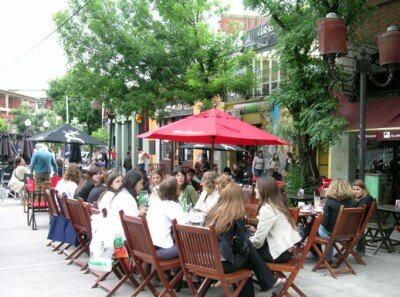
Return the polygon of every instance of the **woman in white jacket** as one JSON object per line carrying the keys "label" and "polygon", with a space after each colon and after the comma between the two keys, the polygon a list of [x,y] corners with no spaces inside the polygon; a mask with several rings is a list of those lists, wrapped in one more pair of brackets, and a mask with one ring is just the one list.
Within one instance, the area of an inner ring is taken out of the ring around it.
{"label": "woman in white jacket", "polygon": [[260,199],[260,204],[258,217],[259,221],[256,232],[250,239],[263,259],[267,262],[283,263],[289,261],[292,255],[292,247],[302,239],[296,230],[295,223],[291,217],[289,209],[286,205],[275,178],[270,177],[261,178],[257,181],[256,190],[256,198]]}

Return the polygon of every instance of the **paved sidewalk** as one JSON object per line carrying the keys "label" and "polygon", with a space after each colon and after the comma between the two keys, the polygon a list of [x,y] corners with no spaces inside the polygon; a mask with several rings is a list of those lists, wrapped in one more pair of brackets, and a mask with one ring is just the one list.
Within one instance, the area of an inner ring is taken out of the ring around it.
{"label": "paved sidewalk", "polygon": [[[96,278],[90,274],[83,274],[77,265],[67,265],[63,256],[59,255],[46,246],[49,218],[48,214],[42,213],[37,214],[38,231],[33,231],[26,225],[26,216],[18,202],[12,199],[7,199],[0,206],[0,297],[31,297],[95,296],[105,296],[106,292],[100,288],[90,289]],[[346,274],[334,279],[325,271],[312,272],[313,261],[309,259],[297,278],[296,284],[309,296],[395,296],[399,296],[399,280],[400,258],[399,252],[390,255],[382,248],[377,255],[368,254],[365,260],[369,266],[353,264],[358,275]],[[133,287],[125,283],[114,296],[131,296],[133,292]],[[222,296],[222,291],[218,289],[211,289],[206,296]],[[271,296],[271,292],[260,293],[256,285],[257,296]],[[190,296],[188,289],[184,289],[177,296]],[[139,296],[153,296],[147,292],[144,292]]]}

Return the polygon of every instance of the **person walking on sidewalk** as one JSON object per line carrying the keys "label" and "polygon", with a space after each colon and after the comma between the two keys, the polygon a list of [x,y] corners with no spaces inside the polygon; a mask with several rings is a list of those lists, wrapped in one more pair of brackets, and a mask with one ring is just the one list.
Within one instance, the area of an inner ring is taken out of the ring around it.
{"label": "person walking on sidewalk", "polygon": [[145,170],[145,165],[148,158],[149,160],[149,155],[147,153],[143,151],[141,147],[137,147],[138,159],[137,167],[141,169]]}
{"label": "person walking on sidewalk", "polygon": [[126,154],[126,157],[123,164],[123,167],[126,171],[127,174],[131,169],[132,171],[133,166],[132,165],[132,160],[131,153],[129,150]]}

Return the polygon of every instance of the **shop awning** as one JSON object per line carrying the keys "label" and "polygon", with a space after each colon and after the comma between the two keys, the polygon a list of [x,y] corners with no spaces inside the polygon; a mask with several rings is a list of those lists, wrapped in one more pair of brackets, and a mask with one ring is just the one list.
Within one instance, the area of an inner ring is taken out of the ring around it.
{"label": "shop awning", "polygon": [[[366,131],[383,130],[400,130],[400,95],[395,97],[381,98],[367,101],[366,112]],[[341,105],[340,114],[347,119],[348,123],[346,127],[346,131],[358,131],[360,128],[360,107],[359,102],[354,103],[348,102],[344,97],[341,101]]]}

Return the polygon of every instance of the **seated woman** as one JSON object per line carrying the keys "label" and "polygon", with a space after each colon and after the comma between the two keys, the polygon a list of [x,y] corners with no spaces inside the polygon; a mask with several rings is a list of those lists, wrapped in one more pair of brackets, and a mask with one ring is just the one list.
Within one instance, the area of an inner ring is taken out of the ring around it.
{"label": "seated woman", "polygon": [[90,191],[92,190],[99,181],[100,168],[96,166],[90,166],[86,173],[86,174],[83,180],[79,184],[74,196],[75,199],[81,198],[86,202],[87,202]]}
{"label": "seated woman", "polygon": [[108,175],[112,173],[111,171],[105,171],[101,170],[99,177],[98,183],[95,186],[90,192],[88,196],[87,202],[92,204],[96,202],[99,198],[106,190],[107,189],[106,182]]}
{"label": "seated woman", "polygon": [[195,206],[195,209],[199,210],[207,214],[210,210],[211,208],[217,204],[219,197],[219,193],[217,188],[216,187],[216,181],[218,177],[217,173],[213,171],[208,171],[203,174],[202,183],[203,190]]}
{"label": "seated woman", "polygon": [[196,192],[201,190],[201,187],[199,178],[196,176],[195,171],[193,168],[189,168],[187,171],[186,175],[186,179],[188,184],[193,186],[196,191]]}
{"label": "seated woman", "polygon": [[196,191],[193,186],[189,185],[186,180],[186,173],[183,169],[183,168],[179,166],[174,169],[173,175],[177,179],[178,185],[178,199],[181,206],[184,211],[187,212],[190,205],[195,205],[198,200],[198,197]]}
{"label": "seated woman", "polygon": [[14,161],[14,165],[15,169],[13,171],[11,175],[10,181],[8,183],[8,188],[13,191],[16,192],[21,198],[24,187],[24,175],[30,173],[30,171],[28,167],[26,167],[26,164],[23,158],[19,157],[16,157]]}
{"label": "seated woman", "polygon": [[149,206],[155,201],[160,199],[159,196],[159,187],[164,178],[164,177],[161,171],[159,170],[153,170],[151,174],[150,180],[151,182],[150,188],[151,192],[149,199]]}
{"label": "seated woman", "polygon": [[283,263],[289,261],[292,255],[292,249],[295,244],[301,240],[301,238],[296,229],[295,223],[292,218],[289,209],[282,198],[280,190],[276,180],[272,177],[264,177],[257,180],[255,191],[256,198],[260,200],[258,218],[259,222],[254,235],[249,238],[264,261],[271,263]]}
{"label": "seated woman", "polygon": [[78,166],[74,164],[70,164],[67,168],[62,179],[58,181],[58,182],[55,188],[58,192],[60,195],[64,193],[66,194],[67,198],[71,198],[70,199],[74,198],[74,196],[79,184],[81,183],[81,172]]}
{"label": "seated woman", "polygon": [[155,246],[158,258],[164,260],[178,257],[178,249],[172,237],[172,222],[175,218],[179,224],[185,224],[187,221],[187,214],[182,209],[179,203],[177,194],[178,186],[177,178],[170,177],[161,182],[159,190],[159,199],[155,200],[149,208],[146,216],[153,243]]}
{"label": "seated woman", "polygon": [[[206,227],[213,225],[218,237],[218,243],[221,255],[221,259],[224,272],[229,273],[233,272],[242,268],[252,269],[258,280],[262,291],[265,291],[273,287],[277,287],[285,282],[284,278],[275,279],[270,271],[250,241],[245,239],[245,210],[243,194],[241,187],[238,184],[232,183],[221,191],[221,196],[218,202],[210,211],[206,218]],[[247,297],[254,296],[254,289],[252,279],[249,278],[243,288],[239,295]]]}
{"label": "seated woman", "polygon": [[[339,210],[342,205],[346,208],[353,207],[357,206],[352,189],[348,181],[342,178],[338,178],[332,180],[326,193],[328,199],[325,204],[323,210],[323,217],[322,222],[318,230],[319,236],[325,239],[329,239],[335,225]],[[328,263],[333,263],[333,248],[331,248],[328,253],[326,259]]]}
{"label": "seated woman", "polygon": [[[126,215],[133,216],[139,216],[138,202],[137,199],[138,194],[143,187],[143,177],[141,173],[135,170],[131,170],[124,178],[118,173],[113,173],[109,175],[106,182],[108,186],[108,190],[104,194],[98,201],[98,206],[99,210],[106,209],[107,211],[107,218],[112,226],[115,235],[124,237],[124,233],[118,211],[123,210]],[[119,184],[122,183],[121,187],[117,190]]]}
{"label": "seated woman", "polygon": [[[366,204],[366,208],[365,212],[364,217],[365,218],[374,199],[370,194],[367,189],[365,183],[361,180],[355,180],[353,183],[353,192],[354,194],[357,207],[361,207]],[[359,241],[356,248],[357,252],[361,255],[365,255],[366,241],[365,236],[363,236]]]}

